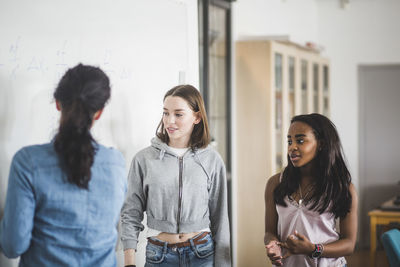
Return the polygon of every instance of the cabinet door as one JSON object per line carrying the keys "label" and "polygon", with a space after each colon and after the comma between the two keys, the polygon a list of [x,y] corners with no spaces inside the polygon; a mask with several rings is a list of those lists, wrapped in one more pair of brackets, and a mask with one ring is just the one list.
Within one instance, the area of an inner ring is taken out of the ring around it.
{"label": "cabinet door", "polygon": [[322,109],[323,115],[328,116],[330,115],[330,104],[329,93],[330,89],[329,82],[329,66],[327,65],[323,65],[323,105]]}
{"label": "cabinet door", "polygon": [[313,110],[312,112],[318,113],[319,111],[319,64],[317,63],[313,63],[313,92],[312,90],[313,97],[312,95],[313,103]]}
{"label": "cabinet door", "polygon": [[282,141],[283,141],[282,137],[283,115],[283,95],[282,91],[283,87],[283,55],[280,53],[275,53],[275,64],[274,62],[275,75],[274,79],[275,79],[275,119],[275,135],[276,157],[276,168],[279,169],[281,168],[283,163],[282,158]]}
{"label": "cabinet door", "polygon": [[301,61],[301,113],[303,114],[307,114],[308,112],[308,93],[307,95],[308,89],[308,64],[307,60],[303,59]]}
{"label": "cabinet door", "polygon": [[283,66],[284,70],[283,75],[284,82],[283,85],[283,121],[281,137],[282,155],[282,162],[281,169],[285,166],[287,166],[287,140],[286,136],[290,126],[290,122],[296,113],[298,99],[298,86],[296,86],[296,80],[298,75],[296,75],[296,70],[297,66],[295,54],[291,54],[289,51],[289,54],[286,54]]}
{"label": "cabinet door", "polygon": [[288,98],[289,118],[288,118],[290,123],[291,118],[295,115],[296,106],[295,101],[295,71],[296,65],[295,58],[289,55],[288,60]]}

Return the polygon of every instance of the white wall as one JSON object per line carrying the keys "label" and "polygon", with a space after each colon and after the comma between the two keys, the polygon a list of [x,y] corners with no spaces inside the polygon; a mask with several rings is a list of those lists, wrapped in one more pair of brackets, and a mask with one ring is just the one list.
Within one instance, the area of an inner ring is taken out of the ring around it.
{"label": "white wall", "polygon": [[363,64],[387,64],[400,62],[400,36],[399,32],[400,22],[399,18],[400,2],[396,0],[351,0],[345,9],[341,8],[340,0],[245,0],[234,3],[234,38],[237,40],[247,36],[261,37],[268,35],[288,35],[292,41],[303,44],[307,41],[311,41],[323,46],[326,50],[322,53],[331,60],[331,117],[338,129],[342,142],[354,183],[358,189],[359,181],[358,128],[359,123],[358,104],[358,65]]}
{"label": "white wall", "polygon": [[288,35],[292,41],[299,43],[304,43],[308,41],[317,41],[317,9],[315,4],[315,0],[238,0],[234,5],[233,12],[234,10],[234,39],[241,39],[250,36],[262,36],[271,35],[275,36],[284,35]]}
{"label": "white wall", "polygon": [[398,50],[400,43],[398,11],[400,10],[400,2],[396,0],[352,0],[343,10],[339,0],[247,0],[234,3],[234,36],[236,40],[251,36],[256,37],[281,35],[289,36],[290,40],[302,44],[308,41],[314,42],[324,47],[323,54],[331,60],[331,117],[338,129],[353,178],[357,187],[359,182],[358,171],[358,77],[357,68],[359,64],[387,64],[400,62],[400,54]]}
{"label": "white wall", "polygon": [[[40,0],[36,1],[24,0],[1,0],[0,5],[0,196],[0,216],[3,211],[10,162],[13,154],[23,146],[36,143],[48,142],[55,132],[59,115],[52,100],[52,94],[59,79],[66,69],[80,62],[100,66],[109,75],[112,85],[112,100],[106,108],[103,116],[93,129],[95,137],[103,144],[117,147],[125,155],[128,165],[134,154],[140,149],[150,144],[150,139],[153,137],[162,112],[162,97],[167,90],[179,83],[179,73],[184,71],[185,82],[198,86],[199,75],[198,50],[197,0],[96,0],[80,1]],[[0,254],[0,266],[14,266]]]}
{"label": "white wall", "polygon": [[[384,202],[400,193],[400,186],[395,186],[399,180],[400,167],[398,157],[398,151],[400,151],[400,142],[392,142],[398,138],[398,133],[400,129],[400,107],[399,103],[400,97],[400,64],[392,65],[373,65],[363,66],[359,68],[359,119],[360,123],[359,132],[359,161],[360,165],[359,174],[359,193],[362,198],[359,206],[360,212],[359,220],[363,222],[369,222],[368,212],[377,207],[377,205]],[[358,243],[359,247],[367,247],[370,243],[370,227],[369,223],[364,223],[360,225]]]}
{"label": "white wall", "polygon": [[332,118],[339,130],[356,185],[359,185],[358,168],[358,121],[359,117],[358,110],[359,99],[358,88],[358,65],[363,64],[387,64],[400,62],[400,39],[399,30],[400,22],[398,18],[400,7],[400,2],[396,0],[355,0],[350,2],[345,9],[340,9],[335,1],[317,1],[318,13],[318,40],[325,45],[327,53],[331,59],[332,113]]}
{"label": "white wall", "polygon": [[[291,41],[304,44],[309,41],[316,42],[317,36],[317,12],[314,0],[239,0],[233,4],[233,41],[252,38],[262,38],[266,36],[288,36]],[[238,239],[238,223],[236,209],[233,212],[233,249],[235,266],[239,266],[244,257],[237,251],[238,247],[237,241]],[[233,176],[233,196],[237,195],[238,189],[238,183],[236,179],[236,175]],[[237,168],[237,157],[234,152],[233,157],[233,174],[238,173]],[[233,198],[233,207],[238,207],[237,198]],[[233,131],[233,143],[236,144],[236,133]],[[234,93],[233,103],[240,101]],[[259,241],[262,245],[263,236],[259,236]],[[233,117],[237,117],[235,114],[236,110],[233,106]],[[266,259],[264,265],[270,266]],[[234,121],[233,129],[237,127]],[[254,248],[248,247],[249,251]],[[234,80],[232,85],[236,86]],[[235,146],[232,151],[236,151]],[[265,211],[261,210],[259,212],[263,213]],[[303,16],[298,15],[303,13]],[[241,245],[246,246],[246,244]]]}
{"label": "white wall", "polygon": [[[360,125],[359,120],[363,118],[368,120],[372,118],[359,115],[359,65],[383,65],[400,63],[400,37],[399,32],[400,22],[399,18],[400,2],[396,0],[354,0],[349,3],[345,9],[338,9],[337,4],[327,1],[318,1],[318,35],[320,42],[326,46],[328,54],[331,60],[332,110],[332,118],[338,127],[356,186],[359,192],[359,240],[361,246],[368,244],[368,227],[369,223],[367,215],[368,210],[382,203],[372,203],[366,199],[371,197],[362,193],[366,191],[366,177],[359,176],[366,170],[359,170],[361,156],[359,152]],[[383,187],[387,182],[387,177],[376,177],[376,183]],[[372,199],[384,199],[382,192],[376,196]],[[384,141],[390,144],[393,140],[381,140],[383,145]],[[384,109],[386,106],[376,106],[377,109]],[[400,125],[393,126],[400,132]],[[368,124],[374,124],[372,120]],[[374,143],[368,143],[369,147]],[[389,194],[390,190],[385,192]]]}

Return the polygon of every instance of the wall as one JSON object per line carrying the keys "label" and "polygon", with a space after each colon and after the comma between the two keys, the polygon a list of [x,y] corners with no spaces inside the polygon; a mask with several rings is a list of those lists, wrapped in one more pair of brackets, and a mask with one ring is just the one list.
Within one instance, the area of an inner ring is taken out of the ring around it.
{"label": "wall", "polygon": [[[400,151],[400,142],[393,142],[398,136],[400,121],[400,107],[398,103],[400,96],[400,64],[396,65],[371,65],[359,67],[359,126],[359,151],[360,175],[359,192],[362,197],[362,201],[359,206],[360,210],[360,221],[368,222],[369,219],[367,215],[370,210],[374,209],[380,204],[395,196],[400,194],[400,184],[396,186],[397,182],[400,181],[399,175],[400,171],[398,156],[398,151]],[[362,223],[360,227],[359,245],[364,246],[368,246],[370,239],[369,223]]]}
{"label": "wall", "polygon": [[[109,75],[112,85],[112,98],[101,119],[95,126],[93,130],[95,137],[103,144],[116,147],[124,153],[128,167],[133,155],[140,149],[148,146],[161,116],[163,95],[169,89],[180,82],[187,82],[198,86],[198,55],[197,0],[121,0],[117,1],[99,0],[79,1],[41,0],[37,1],[21,0],[3,0],[0,4],[0,195],[0,215],[3,213],[9,168],[12,156],[21,147],[30,144],[48,142],[56,131],[59,115],[52,100],[52,94],[58,81],[66,69],[80,62],[100,66]],[[17,263],[8,261],[0,254],[0,266],[13,266]],[[142,244],[138,262],[138,266],[142,266],[144,253]]]}
{"label": "wall", "polygon": [[400,62],[400,55],[398,51],[400,44],[400,37],[397,33],[399,25],[398,16],[398,10],[400,10],[400,2],[395,0],[366,0],[364,1],[353,1],[344,9],[338,8],[337,3],[326,1],[318,2],[318,35],[320,42],[326,46],[326,52],[331,59],[332,113],[332,118],[338,126],[349,163],[357,186],[359,181],[358,172],[358,97],[358,65],[363,64],[387,64]]}
{"label": "wall", "polygon": [[[308,41],[316,42],[317,36],[317,12],[314,0],[239,0],[233,4],[233,37],[235,41],[254,38],[258,39],[267,36],[288,36],[290,40],[302,44]],[[247,266],[270,266],[263,245],[263,238],[264,220],[256,222],[252,216],[239,218],[235,211],[235,220],[233,237],[235,241],[234,246],[235,250],[234,259],[238,267]],[[254,177],[250,174],[239,176],[241,169],[238,165],[244,162],[242,158],[249,160],[254,159],[252,164],[263,163],[257,155],[257,151],[252,151],[250,158],[247,154],[239,155],[234,154],[233,165],[235,176],[233,188],[237,194],[250,191],[251,199],[248,194],[243,194],[234,199],[234,206],[244,209],[240,202],[241,197],[249,200],[245,203],[254,202],[254,206],[248,207],[248,213],[257,212],[253,217],[263,218],[264,208],[257,210],[257,207],[263,206],[263,197],[264,187],[268,177]],[[233,143],[239,145],[239,135],[250,131],[254,128],[242,127],[255,122],[248,113],[255,112],[254,109],[249,111],[241,106],[246,102],[256,102],[261,100],[252,99],[253,95],[235,89],[235,101],[237,105],[234,109],[233,117],[239,119],[243,117],[241,128],[236,125],[239,121],[234,122]],[[244,77],[248,74],[236,65],[237,81],[232,84],[247,83],[243,78],[239,79],[239,74]],[[260,140],[254,146],[260,148],[265,140]],[[257,190],[252,190],[254,183],[262,184]],[[252,150],[252,144],[248,144],[248,151]],[[254,173],[260,173],[263,169],[256,169]],[[245,180],[237,181],[241,177],[245,177]],[[238,146],[232,151],[239,151]],[[246,186],[250,181],[255,182]],[[263,124],[258,126],[263,128]],[[247,235],[247,231],[252,233]],[[247,178],[252,176],[251,180]],[[247,120],[247,123],[242,123]]]}
{"label": "wall", "polygon": [[315,0],[238,0],[234,5],[234,39],[242,39],[253,36],[289,36],[292,41],[299,43],[304,43],[308,41],[317,41],[317,9],[315,4]]}
{"label": "wall", "polygon": [[[359,170],[359,158],[364,155],[359,155],[359,121],[361,117],[359,113],[360,86],[358,73],[360,65],[383,65],[400,63],[400,54],[398,50],[400,43],[398,12],[400,8],[400,2],[396,0],[353,0],[343,9],[339,9],[337,3],[326,1],[317,1],[318,13],[318,39],[327,48],[326,52],[331,59],[332,113],[332,118],[338,127],[352,174],[360,196],[360,238],[368,233],[368,222],[367,211],[364,206],[367,195],[363,195],[364,187],[364,177],[359,176],[363,170]],[[386,106],[378,106],[377,110]],[[395,129],[400,130],[398,124]],[[381,203],[375,203],[376,207]]]}
{"label": "wall", "polygon": [[[324,47],[323,54],[331,60],[331,117],[338,129],[351,173],[357,189],[359,190],[361,177],[359,177],[359,135],[358,122],[359,118],[358,65],[391,64],[400,62],[400,54],[398,50],[400,43],[398,12],[400,8],[400,2],[396,0],[352,0],[345,8],[341,7],[339,0],[246,0],[236,2],[234,6],[234,39],[239,40],[251,36],[259,38],[263,36],[289,36],[290,40],[303,44],[307,41],[312,41]],[[364,196],[360,195],[360,202]]]}

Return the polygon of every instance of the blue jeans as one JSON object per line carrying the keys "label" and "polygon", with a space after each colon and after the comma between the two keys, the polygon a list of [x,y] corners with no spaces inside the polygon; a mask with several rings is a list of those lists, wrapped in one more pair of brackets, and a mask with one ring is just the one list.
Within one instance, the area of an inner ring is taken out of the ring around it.
{"label": "blue jeans", "polygon": [[146,260],[145,267],[214,267],[214,242],[212,238],[210,233],[204,237],[199,240],[205,240],[206,243],[195,245],[192,240],[198,236],[196,236],[189,240],[191,245],[186,247],[182,247],[180,248],[172,246],[168,247],[168,243],[157,239],[153,237],[150,238],[163,244],[163,246],[153,244],[148,242],[146,249]]}

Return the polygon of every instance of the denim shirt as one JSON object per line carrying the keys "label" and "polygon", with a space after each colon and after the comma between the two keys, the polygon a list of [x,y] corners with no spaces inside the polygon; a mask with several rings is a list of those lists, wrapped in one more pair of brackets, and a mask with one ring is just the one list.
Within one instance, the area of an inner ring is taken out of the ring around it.
{"label": "denim shirt", "polygon": [[91,179],[89,183],[89,190],[82,189],[67,181],[66,176],[60,168],[57,155],[52,143],[25,147],[16,153],[12,161],[9,178],[4,216],[0,224],[0,249],[9,259],[21,256],[19,266],[116,266],[115,248],[117,237],[117,225],[126,190],[126,175],[124,158],[119,151],[96,144],[97,151],[91,170]]}

